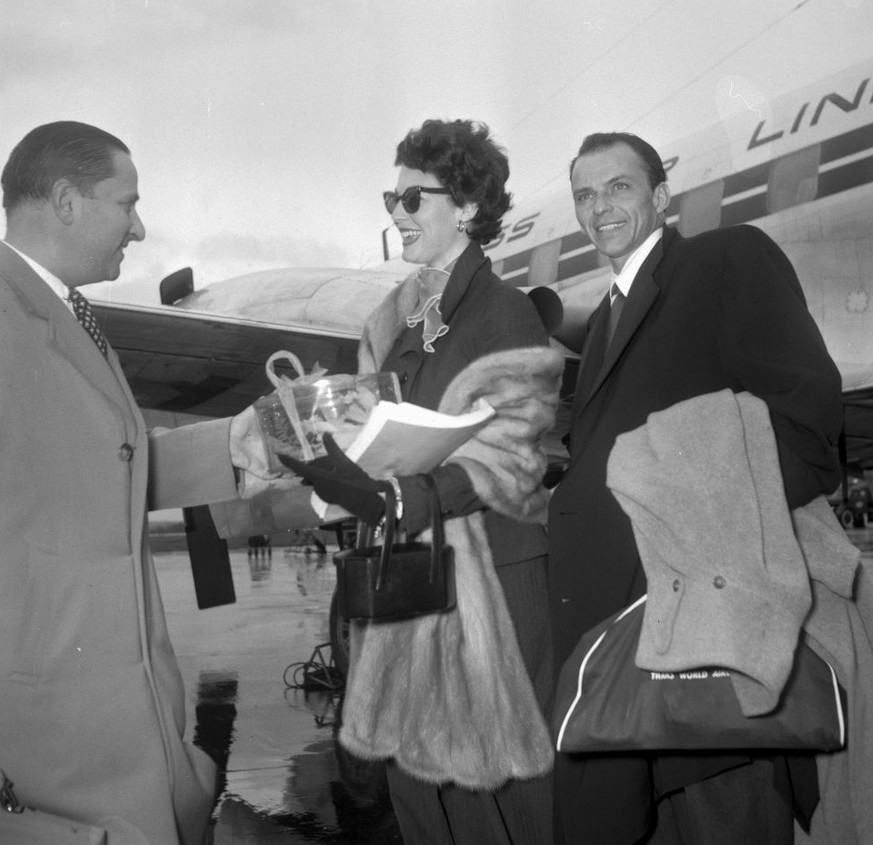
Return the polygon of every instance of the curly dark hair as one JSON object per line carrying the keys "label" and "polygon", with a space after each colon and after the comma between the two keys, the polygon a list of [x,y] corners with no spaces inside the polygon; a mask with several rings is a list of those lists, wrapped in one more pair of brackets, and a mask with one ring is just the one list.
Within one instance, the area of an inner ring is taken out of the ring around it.
{"label": "curly dark hair", "polygon": [[395,164],[433,174],[451,193],[452,200],[459,208],[467,203],[477,203],[478,212],[467,226],[468,237],[481,244],[487,244],[500,233],[502,216],[511,208],[511,195],[504,187],[510,173],[508,159],[503,149],[491,138],[487,124],[465,120],[443,121],[429,118],[419,129],[412,129],[398,146]]}

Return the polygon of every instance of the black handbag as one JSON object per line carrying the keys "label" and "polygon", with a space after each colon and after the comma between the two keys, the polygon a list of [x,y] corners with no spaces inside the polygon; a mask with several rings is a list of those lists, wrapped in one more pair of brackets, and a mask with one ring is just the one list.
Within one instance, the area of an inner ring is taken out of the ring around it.
{"label": "black handbag", "polygon": [[638,668],[634,663],[644,615],[644,597],[585,634],[561,669],[552,721],[557,750],[565,752],[619,752],[753,749],[838,750],[845,743],[845,697],[832,668],[801,639],[795,654],[794,665],[776,709],[765,715],[746,717],[742,712],[728,670],[707,667],[683,672],[653,672]]}
{"label": "black handbag", "polygon": [[456,600],[453,550],[444,544],[443,530],[439,498],[435,484],[429,475],[424,475],[430,493],[430,519],[432,531],[432,545],[416,542],[394,543],[395,523],[395,499],[393,486],[385,481],[386,506],[383,545],[342,550],[333,556],[337,571],[337,594],[339,614],[346,619],[377,620],[396,619],[447,611],[453,608]]}

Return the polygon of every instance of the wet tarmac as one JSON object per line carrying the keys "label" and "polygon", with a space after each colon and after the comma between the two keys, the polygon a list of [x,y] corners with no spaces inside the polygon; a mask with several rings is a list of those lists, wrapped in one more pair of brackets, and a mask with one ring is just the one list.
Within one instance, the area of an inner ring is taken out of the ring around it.
{"label": "wet tarmac", "polygon": [[[158,552],[155,559],[171,633],[185,681],[189,738],[209,753],[221,766],[221,793],[214,815],[213,840],[216,845],[295,843],[333,843],[337,845],[393,845],[402,843],[389,800],[383,766],[352,759],[334,741],[342,700],[341,689],[331,689],[330,656],[327,615],[335,581],[331,555],[310,553],[279,547],[268,557],[250,557],[245,549],[230,551],[237,603],[198,611],[186,551]],[[869,567],[873,562],[873,528],[848,531]],[[295,682],[305,682],[306,688],[294,688]]]}
{"label": "wet tarmac", "polygon": [[214,815],[214,845],[261,843],[333,843],[339,845],[389,845],[402,842],[389,801],[383,766],[352,759],[334,742],[342,700],[341,688],[331,689],[340,679],[330,668],[328,613],[335,580],[331,556],[278,547],[268,556],[250,557],[245,549],[230,551],[237,603],[198,611],[187,552],[159,552],[154,555],[170,631],[186,685],[187,737],[214,757],[221,770],[221,793]]}

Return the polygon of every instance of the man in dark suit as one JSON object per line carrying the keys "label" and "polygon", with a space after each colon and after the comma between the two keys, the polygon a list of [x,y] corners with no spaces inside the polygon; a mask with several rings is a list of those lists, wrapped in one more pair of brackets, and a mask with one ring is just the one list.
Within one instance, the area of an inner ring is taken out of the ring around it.
{"label": "man in dark suit", "polygon": [[[614,284],[587,324],[570,424],[570,464],[552,499],[549,513],[550,583],[556,666],[561,667],[582,634],[646,592],[646,582],[630,521],[606,486],[607,459],[618,435],[644,425],[649,414],[688,399],[718,390],[749,391],[768,404],[789,508],[795,508],[836,487],[840,478],[834,448],[841,421],[840,378],[809,312],[794,269],[776,243],[749,225],[711,231],[687,239],[663,225],[670,195],[661,159],[651,145],[628,133],[610,133],[588,136],[571,166],[572,191],[579,225],[611,264]],[[732,755],[591,756],[558,754],[555,789],[565,842],[629,843],[793,842],[793,825],[789,767],[783,757]]]}

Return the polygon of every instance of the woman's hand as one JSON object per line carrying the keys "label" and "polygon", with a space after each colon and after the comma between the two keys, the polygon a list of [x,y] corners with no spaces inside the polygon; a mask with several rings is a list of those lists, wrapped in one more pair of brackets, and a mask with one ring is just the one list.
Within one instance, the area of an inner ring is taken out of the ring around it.
{"label": "woman's hand", "polygon": [[310,483],[318,496],[326,502],[339,505],[370,525],[377,525],[385,510],[385,504],[380,492],[386,490],[386,482],[372,478],[354,462],[348,458],[330,434],[325,434],[323,441],[328,454],[309,462],[303,462],[282,454],[278,456],[282,463]]}

